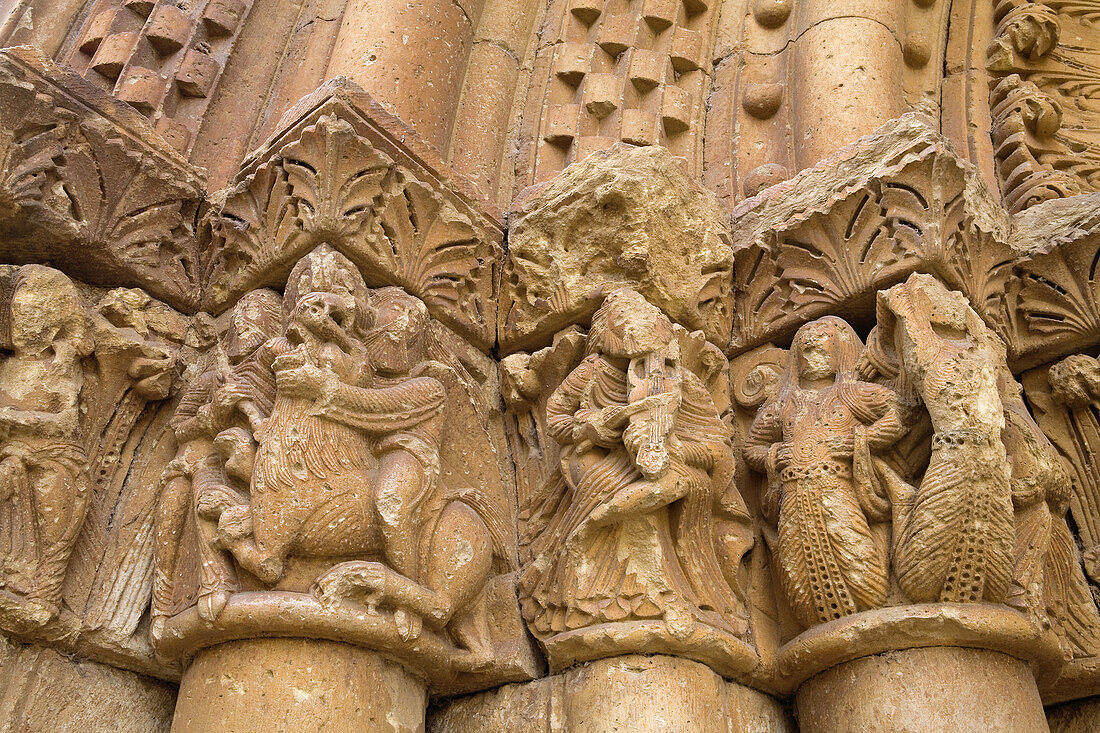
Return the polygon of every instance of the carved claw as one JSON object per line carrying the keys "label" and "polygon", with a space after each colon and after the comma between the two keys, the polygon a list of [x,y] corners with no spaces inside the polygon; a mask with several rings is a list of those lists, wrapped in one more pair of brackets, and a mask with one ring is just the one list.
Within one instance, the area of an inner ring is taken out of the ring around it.
{"label": "carved claw", "polygon": [[21,614],[22,619],[29,624],[36,627],[40,627],[44,626],[57,616],[60,608],[55,604],[33,598],[27,598],[22,605]]}
{"label": "carved claw", "polygon": [[201,518],[213,521],[217,521],[229,508],[240,505],[238,498],[232,490],[224,486],[213,486],[205,489],[199,494],[196,505],[196,512]]}
{"label": "carved claw", "polygon": [[1100,582],[1100,545],[1093,545],[1084,551],[1083,558],[1085,570],[1088,576],[1095,582]]}
{"label": "carved claw", "polygon": [[150,625],[150,636],[154,642],[158,642],[164,637],[167,625],[167,617],[162,615],[156,615],[152,617]]}
{"label": "carved claw", "polygon": [[229,599],[230,593],[224,590],[218,590],[200,596],[197,603],[197,610],[199,617],[208,622],[214,622],[225,607]]}
{"label": "carved claw", "polygon": [[399,634],[403,641],[409,641],[417,639],[421,635],[423,628],[423,619],[418,615],[404,609],[398,609],[394,614],[394,618]]}
{"label": "carved claw", "polygon": [[227,548],[251,535],[252,529],[251,514],[248,507],[244,505],[234,505],[226,508],[220,513],[215,542],[218,546]]}
{"label": "carved claw", "polygon": [[315,581],[313,593],[323,604],[332,605],[345,601],[356,595],[366,595],[368,607],[373,608],[384,590],[387,570],[381,563],[364,561],[350,561],[335,566]]}
{"label": "carved claw", "polygon": [[669,632],[674,638],[682,640],[688,638],[695,630],[697,621],[694,615],[680,599],[672,598],[665,609],[664,616],[665,625]]}

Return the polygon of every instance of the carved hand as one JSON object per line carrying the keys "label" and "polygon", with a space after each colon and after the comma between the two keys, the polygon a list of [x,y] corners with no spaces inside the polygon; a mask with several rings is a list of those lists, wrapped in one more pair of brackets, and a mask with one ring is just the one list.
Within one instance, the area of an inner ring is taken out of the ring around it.
{"label": "carved hand", "polygon": [[276,377],[278,391],[291,397],[313,400],[317,400],[328,394],[332,394],[340,381],[335,372],[330,369],[324,369],[308,364],[303,366],[277,372]]}
{"label": "carved hand", "polygon": [[851,457],[854,452],[854,434],[850,432],[842,436],[832,436],[827,439],[827,445],[833,457],[842,459]]}
{"label": "carved hand", "polygon": [[793,458],[793,451],[791,447],[788,443],[782,443],[776,450],[775,462],[777,470],[782,470],[788,466]]}
{"label": "carved hand", "polygon": [[213,402],[215,418],[221,421],[227,421],[231,416],[240,402],[252,398],[248,385],[231,378],[216,390]]}
{"label": "carved hand", "polygon": [[151,356],[138,357],[131,364],[127,374],[136,381],[135,389],[147,399],[151,401],[163,399],[168,396],[173,379],[174,363],[171,357],[166,354],[155,354]]}
{"label": "carved hand", "polygon": [[602,410],[581,409],[577,413],[573,433],[574,444],[588,442],[598,445],[609,446],[614,444],[620,439],[620,431],[613,428],[607,424],[607,417],[604,412],[609,408]]}

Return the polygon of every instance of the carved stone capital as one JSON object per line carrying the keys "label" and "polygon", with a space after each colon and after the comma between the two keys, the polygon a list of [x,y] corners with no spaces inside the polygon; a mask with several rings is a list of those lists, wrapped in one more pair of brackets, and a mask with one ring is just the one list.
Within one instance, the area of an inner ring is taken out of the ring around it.
{"label": "carved stone capital", "polygon": [[728,401],[725,357],[700,331],[687,332],[634,289],[622,288],[610,292],[594,315],[587,334],[574,327],[559,333],[551,346],[535,352],[510,354],[502,364],[502,380],[520,495],[521,593],[525,620],[545,650],[552,671],[595,659],[635,653],[658,653],[698,660],[727,677],[746,678],[759,664],[749,640],[749,616],[741,560],[755,542],[749,514],[734,481],[735,459],[723,415]]}
{"label": "carved stone capital", "polygon": [[[756,627],[762,658],[775,660],[775,685],[791,691],[830,666],[886,651],[935,646],[973,647],[995,651],[1032,663],[1038,678],[1052,681],[1067,660],[1086,668],[1100,642],[1100,620],[1066,516],[1070,479],[1061,455],[1073,441],[1035,420],[1009,367],[1007,347],[964,296],[929,274],[913,273],[904,282],[876,293],[876,323],[864,343],[853,327],[835,316],[825,316],[799,327],[788,350],[766,345],[735,358],[730,368],[736,435],[749,469],[742,482],[748,504],[764,519],[763,533],[771,561],[776,609],[773,622]],[[1086,406],[1100,380],[1094,364],[1073,363],[1059,383],[1081,412],[1077,419],[1095,422]],[[1058,414],[1034,387],[1027,394],[1040,415]]]}
{"label": "carved stone capital", "polygon": [[55,65],[28,46],[0,51],[0,254],[6,262],[48,261],[94,285],[137,285],[181,310],[193,311],[199,303],[201,262],[194,230],[194,217],[205,186],[201,172],[188,164],[133,108],[103,93],[68,69]]}
{"label": "carved stone capital", "polygon": [[396,661],[436,694],[454,694],[534,676],[538,666],[525,634],[517,600],[513,500],[495,404],[496,364],[433,318],[425,301],[398,287],[368,288],[355,263],[326,243],[296,262],[279,293],[262,287],[244,295],[225,318],[226,334],[201,365],[181,398],[171,424],[177,452],[164,471],[155,534],[157,558],[152,607],[152,637],[158,652],[168,659],[188,658],[203,650],[239,640],[289,636],[342,642]]}
{"label": "carved stone capital", "polygon": [[145,633],[135,634],[149,607],[149,577],[153,566],[152,529],[158,497],[157,477],[166,459],[151,437],[168,417],[161,404],[175,393],[183,363],[201,341],[193,321],[137,288],[96,289],[73,281],[57,269],[35,264],[0,267],[0,462],[0,628],[7,634],[148,674],[171,678],[177,671],[155,660]]}
{"label": "carved stone capital", "polygon": [[268,142],[245,161],[231,186],[214,195],[203,219],[212,258],[206,306],[214,312],[222,312],[250,289],[283,282],[296,261],[322,243],[327,243],[354,261],[371,286],[396,285],[421,298],[436,317],[485,350],[495,341],[497,288],[503,235],[499,216],[459,178],[451,174],[435,152],[406,125],[384,109],[353,83],[340,77],[322,86],[287,112]]}

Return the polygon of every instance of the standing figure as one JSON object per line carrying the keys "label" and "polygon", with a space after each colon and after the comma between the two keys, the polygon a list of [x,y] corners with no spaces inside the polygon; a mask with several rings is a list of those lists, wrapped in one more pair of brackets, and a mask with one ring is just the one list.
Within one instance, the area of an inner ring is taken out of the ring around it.
{"label": "standing figure", "polygon": [[206,620],[214,620],[225,605],[235,577],[230,558],[210,545],[215,537],[217,515],[228,506],[247,503],[246,493],[251,477],[255,440],[253,436],[270,410],[275,388],[269,371],[257,362],[260,347],[277,333],[280,320],[281,300],[276,292],[262,288],[245,294],[234,308],[226,336],[210,356],[210,361],[185,389],[170,424],[177,443],[177,455],[164,470],[155,524],[155,557],[152,609],[153,631],[156,636],[168,615],[187,598],[176,598],[175,587],[178,576],[178,561],[184,529],[190,515],[198,535],[198,614]]}
{"label": "standing figure", "polygon": [[998,366],[1005,363],[1006,348],[959,292],[951,291],[930,275],[918,274],[878,295],[878,325],[868,347],[879,370],[918,394],[929,414],[933,430],[931,457],[906,520],[894,529],[898,537],[894,563],[900,588],[914,602],[1005,602],[1009,595],[1015,562],[1014,514],[1009,465],[1002,434],[1005,429],[1005,409],[999,385]]}
{"label": "standing figure", "polygon": [[858,380],[855,372],[863,344],[851,326],[837,317],[824,317],[800,327],[793,340],[786,371],[774,397],[761,408],[753,423],[744,449],[749,466],[769,477],[763,504],[766,519],[778,525],[777,556],[783,590],[796,618],[805,628],[886,604],[889,554],[884,528],[871,526],[889,520],[891,507],[900,498],[888,496],[894,483],[880,475],[891,470],[872,455],[890,447],[906,433],[894,392],[887,387]]}
{"label": "standing figure", "polygon": [[86,313],[72,282],[59,271],[38,264],[21,267],[14,276],[10,308],[10,353],[0,361],[0,499],[4,502],[3,535],[4,578],[6,586],[23,597],[23,614],[28,622],[41,625],[58,615],[65,572],[88,507],[90,481],[80,425],[80,397],[85,378],[81,360],[91,354],[94,346]]}
{"label": "standing figure", "polygon": [[546,403],[548,432],[561,444],[562,473],[567,487],[561,508],[531,545],[536,557],[522,577],[526,616],[538,635],[546,637],[601,624],[638,621],[660,621],[673,638],[687,638],[699,623],[737,635],[745,630],[744,605],[723,574],[716,551],[715,512],[723,509],[748,516],[738,494],[736,507],[722,507],[731,501],[726,485],[716,485],[720,476],[730,480],[733,457],[729,433],[700,377],[682,366],[676,330],[667,317],[632,289],[611,292],[593,318],[584,360],[570,373]]}

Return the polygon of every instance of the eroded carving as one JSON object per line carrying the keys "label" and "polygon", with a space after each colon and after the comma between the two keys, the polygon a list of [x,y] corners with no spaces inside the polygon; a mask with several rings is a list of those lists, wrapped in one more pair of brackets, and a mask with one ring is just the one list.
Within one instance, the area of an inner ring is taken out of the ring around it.
{"label": "eroded carving", "polygon": [[592,156],[542,187],[534,188],[516,203],[511,219],[508,257],[505,267],[498,336],[505,351],[547,344],[555,332],[575,322],[586,322],[608,292],[618,287],[633,287],[687,328],[702,330],[708,339],[723,349],[727,344],[733,315],[730,306],[732,263],[727,220],[715,197],[684,175],[680,163],[662,148],[635,148],[620,144]]}
{"label": "eroded carving", "polygon": [[[607,296],[593,318],[582,359],[545,398],[544,433],[559,445],[561,471],[545,476],[549,483],[528,501],[529,525],[524,533],[531,559],[521,578],[525,617],[548,651],[552,666],[649,648],[697,657],[735,673],[743,662],[736,640],[747,628],[744,596],[737,569],[752,540],[747,511],[733,484],[733,455],[727,430],[706,385],[690,366],[706,349],[699,335],[696,342],[635,290],[619,289]],[[531,371],[532,356],[509,365],[511,401],[538,400],[538,374]],[[549,367],[550,354],[539,356],[537,367]]]}
{"label": "eroded carving", "polygon": [[912,601],[1002,602],[1007,599],[1013,575],[1014,538],[1012,497],[1009,482],[1010,469],[1001,435],[1006,423],[999,389],[997,367],[1006,361],[1004,344],[989,329],[960,293],[949,290],[930,276],[917,274],[879,296],[877,333],[870,338],[872,363],[887,375],[900,377],[918,396],[930,416],[933,432],[929,463],[898,534],[895,567],[901,588]]}
{"label": "eroded carving", "polygon": [[6,50],[0,58],[3,122],[0,134],[0,231],[4,233],[1,250],[9,263],[45,259],[105,287],[133,281],[177,307],[193,310],[199,299],[199,259],[193,219],[204,184],[198,172],[176,155],[127,105],[88,107],[83,100],[97,97],[96,90],[73,73],[51,64],[31,49]]}
{"label": "eroded carving", "polygon": [[[114,290],[101,300],[96,310],[86,309],[74,283],[58,270],[39,265],[28,265],[4,273],[4,347],[8,352],[0,362],[0,507],[4,589],[0,600],[5,620],[40,627],[58,617],[64,600],[74,613],[102,616],[112,598],[99,598],[83,572],[66,577],[94,497],[96,511],[111,511],[103,507],[105,487],[119,470],[118,440],[126,441],[146,402],[166,397],[173,379],[174,357],[164,344],[157,346],[132,328],[126,314],[139,313],[149,297],[140,291]],[[106,542],[101,537],[85,551],[83,561],[96,565],[95,550]],[[102,404],[99,399],[113,397],[116,391],[123,397],[120,403]]]}
{"label": "eroded carving", "polygon": [[745,445],[746,461],[768,477],[762,508],[767,520],[778,525],[775,547],[786,597],[801,624],[810,626],[861,611],[885,606],[888,589],[888,526],[891,508],[902,504],[890,491],[898,484],[896,473],[877,456],[906,433],[898,398],[890,388],[860,380],[856,371],[863,344],[850,325],[834,317],[824,317],[801,327],[794,337],[786,371],[775,392],[756,417]]}
{"label": "eroded carving", "polygon": [[[181,457],[196,468],[166,474],[175,501],[162,512],[165,568],[177,557],[182,517],[193,514],[203,571],[186,593],[161,606],[157,635],[163,650],[183,634],[187,645],[203,644],[203,627],[187,625],[189,612],[214,626],[216,634],[264,634],[242,604],[258,602],[266,613],[297,604],[309,609],[298,633],[338,639],[390,652],[441,685],[460,669],[476,675],[459,683],[478,685],[477,679],[521,674],[523,650],[512,576],[515,560],[510,508],[499,480],[473,486],[456,483],[464,475],[492,476],[455,463],[457,458],[495,470],[492,446],[460,369],[437,360],[446,356],[435,343],[435,328],[423,301],[394,286],[370,291],[352,262],[326,244],[304,257],[291,272],[283,299],[283,325],[270,339],[276,295],[256,290],[236,307],[233,326],[212,368],[213,388],[200,386],[195,397],[207,403],[176,413],[181,437],[187,439],[192,411],[205,424],[196,442],[181,443]],[[252,601],[233,593],[251,589],[268,592]],[[508,596],[516,623],[508,626]]]}

